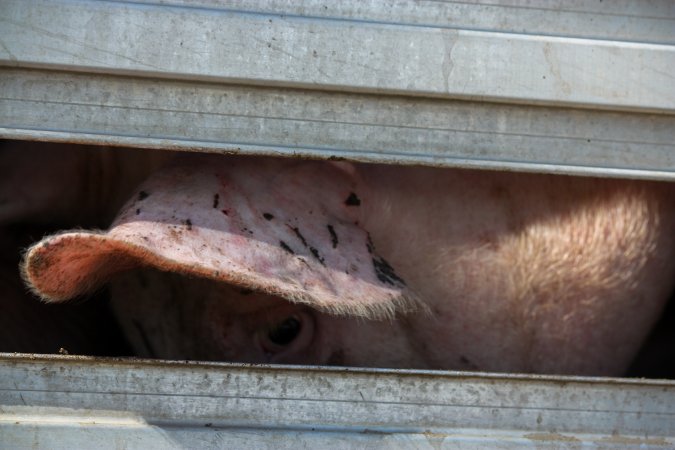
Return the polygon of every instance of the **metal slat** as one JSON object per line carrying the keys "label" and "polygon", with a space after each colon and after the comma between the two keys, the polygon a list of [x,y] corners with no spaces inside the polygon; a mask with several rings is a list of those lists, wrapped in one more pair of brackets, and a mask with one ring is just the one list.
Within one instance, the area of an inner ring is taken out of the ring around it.
{"label": "metal slat", "polygon": [[351,158],[358,160],[672,180],[675,172],[675,86],[671,70],[675,63],[675,7],[669,1],[615,2],[602,7],[586,2],[533,2],[524,0],[460,2],[341,2],[328,6],[314,0],[300,2],[223,0],[122,2],[61,0],[41,1],[0,0],[0,137],[111,144],[190,150]]}
{"label": "metal slat", "polygon": [[675,46],[668,45],[456,29],[400,23],[395,25],[351,20],[311,19],[299,16],[277,16],[225,10],[162,6],[146,3],[103,2],[70,0],[48,1],[2,0],[0,64],[22,67],[48,67],[74,70],[264,85],[466,99],[633,110],[675,112],[672,68],[675,64]]}
{"label": "metal slat", "polygon": [[0,103],[0,122],[6,124],[4,135],[19,138],[43,137],[53,140],[94,142],[189,150],[234,150],[242,152],[314,156],[334,156],[367,161],[405,162],[467,167],[551,171],[580,174],[675,179],[675,127],[671,116],[656,114],[636,114],[431,99],[353,94],[168,81],[161,84],[149,79],[6,69],[0,83],[4,98]]}
{"label": "metal slat", "polygon": [[550,36],[572,36],[583,38],[666,44],[674,44],[675,12],[675,3],[669,0],[614,0],[610,1],[562,0],[533,1],[529,0],[489,0],[455,1],[420,0],[413,2],[406,0],[343,0],[339,2],[327,2],[319,0],[305,0],[301,2],[294,0],[162,0],[162,4],[179,6],[213,8],[271,14],[288,15],[290,11],[295,15],[311,18],[339,19],[394,24],[403,24],[436,27]]}
{"label": "metal slat", "polygon": [[125,448],[174,448],[178,447],[231,448],[272,445],[276,448],[295,448],[299,445],[362,444],[378,448],[452,446],[507,448],[671,448],[675,443],[675,382],[564,377],[524,376],[450,372],[254,366],[249,365],[110,360],[87,358],[4,354],[0,361],[0,432],[4,437],[2,447],[36,442],[51,448],[56,435],[60,445],[111,447],[124,443]]}
{"label": "metal slat", "polygon": [[[135,2],[59,0],[0,0],[0,137],[109,144],[187,150],[348,158],[369,161],[675,180],[675,4],[669,0],[593,2],[579,0],[409,1],[398,0],[333,2],[276,0],[176,0]],[[0,359],[0,449],[34,446],[46,448],[159,448],[226,447],[313,448],[346,446],[440,448],[673,448],[675,444],[675,384],[671,382],[406,371],[271,367],[2,355]]]}

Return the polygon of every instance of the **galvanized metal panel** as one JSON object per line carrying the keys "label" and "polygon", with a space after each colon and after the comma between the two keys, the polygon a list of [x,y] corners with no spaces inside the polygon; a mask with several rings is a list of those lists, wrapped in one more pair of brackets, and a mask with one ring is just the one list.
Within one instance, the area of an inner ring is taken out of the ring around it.
{"label": "galvanized metal panel", "polygon": [[673,32],[675,25],[675,3],[669,0],[617,0],[607,1],[569,0],[488,0],[454,1],[420,0],[413,2],[406,0],[343,0],[339,2],[327,2],[320,0],[305,0],[300,2],[295,0],[162,0],[160,4],[194,7],[199,7],[282,15],[296,15],[311,18],[339,19],[394,24],[405,24],[423,26],[555,36],[573,36],[583,38],[669,44],[675,43]]}
{"label": "galvanized metal panel", "polygon": [[[672,69],[675,65],[675,45],[484,31],[400,22],[395,24],[342,18],[302,17],[290,6],[286,16],[223,9],[213,2],[210,9],[141,3],[71,0],[48,1],[4,0],[0,4],[0,64],[18,67],[35,67],[263,85],[465,99],[633,110],[675,112],[675,90]],[[659,40],[673,42],[672,34]]]}
{"label": "galvanized metal panel", "polygon": [[407,371],[167,362],[19,355],[2,355],[0,361],[0,446],[34,445],[38,448],[108,447],[121,448],[248,448],[255,447],[296,448],[352,447],[479,448],[672,448],[675,444],[675,382],[423,371]]}
{"label": "galvanized metal panel", "polygon": [[602,6],[587,2],[547,2],[524,0],[449,2],[388,0],[384,3],[347,1],[328,6],[316,0],[299,2],[222,0],[121,2],[70,0],[37,1],[0,0],[0,137],[38,139],[191,150],[351,158],[356,160],[664,179],[673,179],[675,135],[675,86],[671,69],[675,64],[675,8],[670,1],[614,2]]}
{"label": "galvanized metal panel", "polygon": [[[0,0],[0,136],[207,151],[228,151],[346,158],[373,161],[673,179],[675,151],[675,4],[667,0],[603,2],[514,0],[462,2],[355,1],[336,2],[273,0],[177,0],[137,2]],[[272,367],[13,356],[3,355],[0,370],[0,447],[228,448],[313,448],[354,446],[436,448],[673,448],[675,444],[675,384],[670,382],[401,371]]]}
{"label": "galvanized metal panel", "polygon": [[356,160],[541,171],[666,179],[675,179],[675,116],[656,114],[638,114],[444,100],[283,89],[167,81],[160,84],[151,79],[6,69],[0,79],[0,121],[5,127],[0,133],[8,137],[135,145],[186,150],[222,151],[350,158]]}

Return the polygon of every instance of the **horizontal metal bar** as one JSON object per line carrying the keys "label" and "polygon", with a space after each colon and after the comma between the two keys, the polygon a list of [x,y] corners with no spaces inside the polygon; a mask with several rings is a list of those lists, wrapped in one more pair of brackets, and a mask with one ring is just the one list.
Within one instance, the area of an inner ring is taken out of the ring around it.
{"label": "horizontal metal bar", "polygon": [[[477,100],[660,112],[675,112],[675,83],[672,70],[675,65],[675,45],[670,45],[458,29],[435,25],[398,24],[303,16],[289,5],[288,15],[242,12],[213,6],[209,9],[171,6],[153,2],[140,3],[73,0],[44,1],[4,0],[0,1],[0,64],[7,66],[43,68],[243,84]],[[412,4],[400,3],[397,8],[405,11]],[[654,14],[664,8],[655,2]],[[673,42],[666,37],[658,40]]]}
{"label": "horizontal metal bar", "polygon": [[394,163],[409,163],[494,169],[513,169],[546,172],[675,180],[675,115],[604,112],[575,109],[509,105],[447,100],[224,85],[164,80],[161,84],[149,79],[0,68],[0,137],[57,140],[185,150],[228,151],[320,157],[339,157],[357,160]]}
{"label": "horizontal metal bar", "polygon": [[[345,0],[338,2],[328,2],[317,0],[164,0],[162,4],[197,8],[195,7],[279,15],[297,15],[303,17],[435,27],[568,37],[667,44],[675,44],[675,4],[669,0],[654,0],[637,2],[633,0],[614,0],[610,2],[592,2],[585,0],[487,0],[453,1],[421,0],[413,2],[402,0],[381,0],[377,1]],[[134,3],[157,3],[139,0]]]}
{"label": "horizontal metal bar", "polygon": [[198,438],[206,443],[237,443],[251,432],[260,443],[276,437],[287,447],[290,442],[323,443],[334,438],[379,444],[424,442],[478,444],[494,443],[499,448],[567,448],[565,444],[590,445],[596,448],[666,448],[675,444],[675,381],[667,381],[486,374],[437,371],[382,370],[335,368],[256,366],[218,363],[165,362],[74,357],[1,354],[0,367],[0,432],[19,441],[28,437],[46,439],[59,435],[62,442],[81,442],[83,429],[91,437],[133,436],[139,447],[150,443],[153,449]]}

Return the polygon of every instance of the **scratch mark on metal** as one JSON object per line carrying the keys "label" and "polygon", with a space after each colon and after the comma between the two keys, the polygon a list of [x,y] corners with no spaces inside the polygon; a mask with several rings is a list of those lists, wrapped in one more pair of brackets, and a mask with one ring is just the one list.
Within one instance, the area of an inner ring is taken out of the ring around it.
{"label": "scratch mark on metal", "polygon": [[[42,34],[48,37],[64,42],[68,42],[98,52],[115,56],[138,64],[146,68],[150,68],[160,70],[164,68],[153,65],[141,60],[129,57],[119,53],[103,49],[87,43],[77,40],[66,34],[62,33],[56,33],[44,28],[33,26],[35,25],[28,26],[24,23],[12,21],[5,19],[0,20],[0,21],[9,23],[16,26],[24,28],[28,28],[34,31],[38,34]],[[70,53],[62,49],[50,48],[43,45],[42,47],[47,49],[60,51],[61,53],[83,57],[83,55]],[[100,62],[90,58],[92,61],[100,63]]]}
{"label": "scratch mark on metal", "polygon": [[445,91],[446,92],[450,92],[450,79],[454,66],[452,55],[453,50],[457,41],[457,31],[444,29],[441,33],[444,45],[444,53],[441,67]]}
{"label": "scratch mark on metal", "polygon": [[16,62],[18,61],[16,57],[2,40],[0,38],[0,46],[8,55],[8,56],[11,61]]}
{"label": "scratch mark on metal", "polygon": [[551,48],[551,42],[544,43],[543,51],[545,59],[549,66],[550,72],[553,76],[556,82],[557,86],[563,94],[567,95],[571,94],[572,90],[569,82],[564,79],[561,73],[560,61],[555,59],[552,53]]}

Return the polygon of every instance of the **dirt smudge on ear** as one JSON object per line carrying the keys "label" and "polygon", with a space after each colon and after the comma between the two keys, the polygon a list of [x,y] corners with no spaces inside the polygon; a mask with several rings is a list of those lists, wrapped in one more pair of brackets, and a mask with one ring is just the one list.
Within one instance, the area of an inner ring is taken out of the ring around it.
{"label": "dirt smudge on ear", "polygon": [[280,246],[285,250],[290,253],[290,254],[295,255],[295,252],[283,241],[279,241]]}
{"label": "dirt smudge on ear", "polygon": [[331,241],[333,249],[334,248],[336,248],[338,243],[338,238],[336,233],[335,230],[332,225],[328,224],[327,227],[328,230],[331,236]]}

